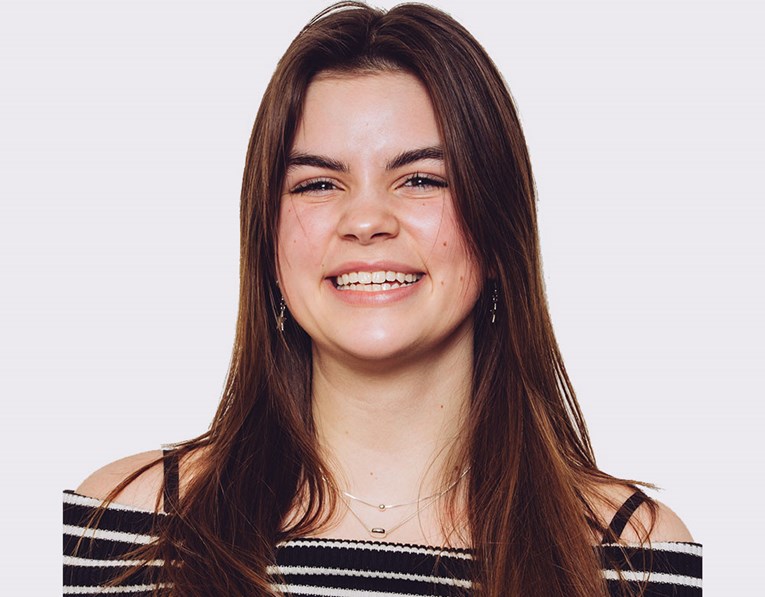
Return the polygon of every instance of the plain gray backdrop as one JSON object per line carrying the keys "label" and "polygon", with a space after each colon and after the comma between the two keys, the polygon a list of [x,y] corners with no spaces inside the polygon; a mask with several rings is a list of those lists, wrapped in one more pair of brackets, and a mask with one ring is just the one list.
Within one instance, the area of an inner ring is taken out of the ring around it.
{"label": "plain gray backdrop", "polygon": [[[4,556],[3,594],[56,594],[60,587],[60,489],[76,487],[91,471],[119,457],[196,435],[207,428],[221,391],[233,339],[238,281],[238,196],[247,139],[265,84],[290,40],[324,2],[105,1],[3,2],[0,6],[0,386],[2,415],[3,529],[12,554]],[[706,595],[751,594],[760,577],[763,455],[763,237],[765,140],[762,3],[730,1],[490,2],[434,2],[464,23],[485,46],[508,81],[525,127],[538,187],[542,248],[551,309],[562,350],[589,424],[601,467],[613,474],[653,482],[665,489],[658,496],[680,514],[705,549]]]}

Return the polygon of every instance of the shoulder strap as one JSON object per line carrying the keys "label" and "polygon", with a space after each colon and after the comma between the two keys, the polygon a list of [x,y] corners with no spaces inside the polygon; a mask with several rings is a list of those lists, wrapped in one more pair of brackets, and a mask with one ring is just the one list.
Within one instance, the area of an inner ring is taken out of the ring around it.
{"label": "shoulder strap", "polygon": [[604,534],[603,543],[618,541],[629,520],[637,509],[648,499],[644,492],[637,490],[627,499],[617,511],[611,521],[607,530]]}
{"label": "shoulder strap", "polygon": [[164,483],[163,484],[164,512],[169,513],[177,509],[179,499],[179,472],[178,455],[175,449],[171,449],[163,448]]}

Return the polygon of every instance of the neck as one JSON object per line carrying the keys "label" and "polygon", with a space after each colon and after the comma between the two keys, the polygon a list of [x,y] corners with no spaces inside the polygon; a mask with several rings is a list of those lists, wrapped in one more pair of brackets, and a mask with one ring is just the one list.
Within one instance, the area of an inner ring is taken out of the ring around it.
{"label": "neck", "polygon": [[472,375],[472,330],[466,330],[436,350],[418,358],[407,358],[366,367],[326,354],[314,347],[313,372],[313,409],[320,445],[340,489],[350,492],[357,496],[387,503],[404,502],[438,492],[460,472],[451,470],[448,464],[454,449],[460,445],[461,425],[468,404]]}

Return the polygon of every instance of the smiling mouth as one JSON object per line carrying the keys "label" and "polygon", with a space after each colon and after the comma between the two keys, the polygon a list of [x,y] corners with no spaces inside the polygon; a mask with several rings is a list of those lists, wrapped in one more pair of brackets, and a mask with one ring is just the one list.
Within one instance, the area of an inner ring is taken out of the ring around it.
{"label": "smiling mouth", "polygon": [[343,290],[367,292],[374,292],[390,290],[415,284],[423,277],[423,273],[406,273],[390,271],[384,271],[368,272],[361,271],[346,273],[336,277],[333,281],[335,286],[338,290]]}

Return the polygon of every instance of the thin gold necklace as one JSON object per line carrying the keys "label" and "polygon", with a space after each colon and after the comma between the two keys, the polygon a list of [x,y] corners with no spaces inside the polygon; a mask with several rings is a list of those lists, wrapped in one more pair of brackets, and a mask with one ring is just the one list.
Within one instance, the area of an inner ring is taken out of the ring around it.
{"label": "thin gold necklace", "polygon": [[413,505],[436,498],[440,497],[454,488],[467,473],[469,469],[465,469],[461,475],[452,483],[446,488],[440,492],[408,502],[396,504],[374,503],[355,496],[344,490],[340,490],[343,495],[349,499],[375,509],[381,512],[403,507]]}
{"label": "thin gold necklace", "polygon": [[[408,522],[413,519],[430,506],[455,487],[468,472],[468,467],[458,478],[447,487],[438,493],[410,502],[406,503],[387,505],[383,503],[377,504],[363,500],[341,490],[341,493],[349,499],[345,503],[348,510],[352,515],[373,538],[385,538],[392,533],[402,527]],[[351,507],[350,500],[353,500],[383,512],[391,509],[426,502],[417,508],[415,512],[405,518],[392,527],[388,528],[376,526],[371,526],[364,521]]]}

